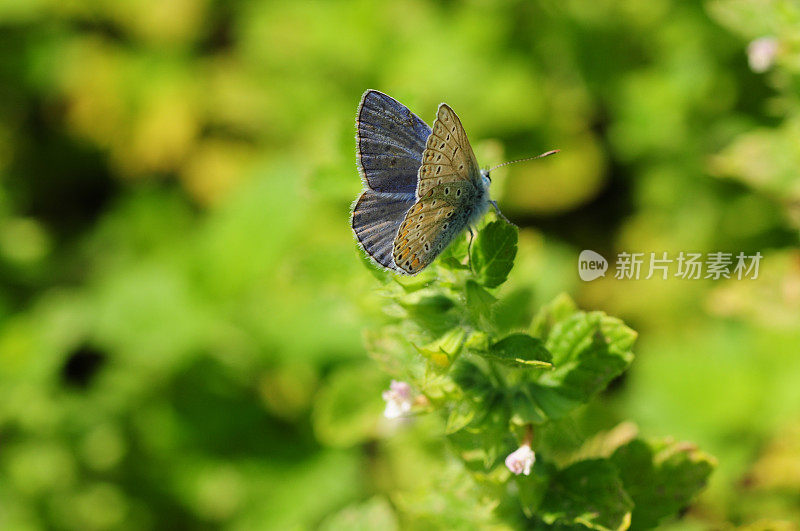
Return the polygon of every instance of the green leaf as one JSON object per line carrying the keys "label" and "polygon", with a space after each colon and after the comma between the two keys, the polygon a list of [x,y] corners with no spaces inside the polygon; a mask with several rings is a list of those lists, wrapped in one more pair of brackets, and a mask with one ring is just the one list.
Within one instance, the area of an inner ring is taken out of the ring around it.
{"label": "green leaf", "polygon": [[405,488],[395,489],[391,496],[391,500],[402,516],[402,528],[412,530],[451,530],[474,529],[495,529],[502,528],[496,513],[497,502],[486,494],[485,490],[478,485],[475,477],[462,467],[451,466],[440,459],[424,463],[414,461],[417,467],[413,471],[405,470],[400,479],[408,477]]}
{"label": "green leaf", "polygon": [[546,418],[544,412],[540,409],[538,405],[524,389],[517,389],[512,398],[511,402],[512,406],[511,422],[519,426],[523,426],[529,424],[541,424]]}
{"label": "green leaf", "polygon": [[479,283],[490,288],[497,287],[505,281],[513,265],[517,250],[517,229],[503,221],[497,220],[486,225],[480,232],[473,243],[471,253],[472,263]]}
{"label": "green leaf", "polygon": [[410,297],[399,302],[414,318],[421,315],[432,316],[438,316],[454,307],[454,301],[447,296],[438,294],[427,294],[417,297]]}
{"label": "green leaf", "polygon": [[318,528],[323,531],[368,531],[376,529],[391,531],[399,528],[397,518],[392,507],[384,498],[376,496],[365,502],[348,506],[323,521]]}
{"label": "green leaf", "polygon": [[440,367],[449,367],[453,361],[460,352],[467,334],[463,328],[457,327],[448,331],[436,340],[421,347],[414,347],[424,356]]}
{"label": "green leaf", "polygon": [[481,397],[485,395],[493,389],[491,381],[488,375],[476,364],[461,357],[454,365],[451,371],[451,376],[453,380],[462,390],[466,394],[475,397]]}
{"label": "green leaf", "polygon": [[465,232],[463,234],[455,238],[451,244],[447,246],[445,250],[441,253],[440,258],[441,262],[448,261],[452,261],[468,269],[469,267],[464,265],[463,263],[467,257],[469,237]]}
{"label": "green leaf", "polygon": [[497,299],[473,280],[468,280],[465,284],[466,300],[467,308],[474,325],[478,327],[486,329],[491,327],[491,315],[492,307]]}
{"label": "green leaf", "polygon": [[583,441],[579,448],[572,452],[570,459],[574,461],[595,458],[608,458],[619,448],[629,443],[637,437],[638,428],[633,422],[623,422],[608,430],[598,432],[588,439]]}
{"label": "green leaf", "polygon": [[476,471],[488,471],[494,467],[507,449],[508,445],[506,438],[508,434],[509,413],[502,393],[490,391],[477,409],[475,417],[466,427],[447,436],[454,449],[464,462],[467,467]]}
{"label": "green leaf", "polygon": [[632,345],[637,335],[619,320],[607,316],[601,312],[584,313],[580,312],[554,325],[549,335],[546,345],[553,358],[554,370],[540,375],[537,382],[541,385],[552,388],[565,397],[578,403],[584,403],[607,386],[610,381],[625,370],[633,360]]}
{"label": "green leaf", "polygon": [[454,433],[469,425],[476,416],[478,408],[481,406],[482,402],[477,402],[467,397],[458,401],[450,410],[446,424],[445,432],[448,434]]}
{"label": "green leaf", "polygon": [[617,468],[625,488],[635,503],[632,519],[632,527],[638,529],[647,529],[656,527],[663,518],[674,514],[689,504],[691,500],[705,485],[716,463],[714,458],[689,444],[669,441],[647,441],[636,439],[617,449],[610,459]]}
{"label": "green leaf", "polygon": [[523,511],[527,517],[531,518],[537,513],[539,509],[550,484],[551,476],[554,472],[553,467],[538,457],[533,467],[529,476],[521,475],[514,476],[518,488],[520,501]]}
{"label": "green leaf", "polygon": [[489,347],[488,351],[482,352],[476,352],[481,356],[503,362],[504,364],[516,367],[539,368],[548,368],[552,367],[551,361],[551,355],[540,340],[523,333],[519,333],[510,335]]}
{"label": "green leaf", "polygon": [[456,304],[452,299],[440,293],[436,293],[428,290],[411,294],[397,302],[407,311],[408,316],[434,337],[442,334],[457,324],[458,318],[452,310]]}
{"label": "green leaf", "polygon": [[469,265],[461,263],[460,261],[455,258],[451,256],[452,257],[445,257],[440,260],[441,265],[449,269],[454,270],[469,270]]}
{"label": "green leaf", "polygon": [[546,341],[550,332],[555,324],[566,319],[572,315],[578,312],[577,306],[567,294],[562,293],[549,303],[541,308],[533,320],[531,327],[531,331],[532,335]]}
{"label": "green leaf", "polygon": [[533,302],[533,291],[528,288],[519,288],[512,291],[506,295],[495,304],[492,310],[492,320],[498,332],[502,333],[506,333],[511,330],[525,329],[530,325],[533,314],[532,306]]}
{"label": "green leaf", "polygon": [[487,350],[489,343],[489,336],[485,332],[479,331],[472,331],[469,336],[465,342],[464,346],[467,348],[477,350]]}
{"label": "green leaf", "polygon": [[435,282],[436,278],[426,270],[419,274],[413,277],[402,277],[398,275],[393,275],[394,282],[398,285],[407,293],[412,293],[430,286]]}
{"label": "green leaf", "polygon": [[562,418],[574,409],[582,404],[581,401],[567,397],[556,388],[543,386],[531,381],[526,387],[529,394],[548,418],[554,420]]}
{"label": "green leaf", "polygon": [[614,465],[606,459],[597,459],[577,462],[557,472],[551,480],[550,485],[537,514],[548,524],[581,525],[590,529],[603,530],[623,530],[629,527],[633,502],[625,490]]}

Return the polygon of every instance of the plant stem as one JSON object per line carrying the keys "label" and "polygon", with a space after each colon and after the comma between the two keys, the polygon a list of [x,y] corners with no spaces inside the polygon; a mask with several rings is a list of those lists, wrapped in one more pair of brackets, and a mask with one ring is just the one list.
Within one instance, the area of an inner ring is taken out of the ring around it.
{"label": "plant stem", "polygon": [[529,423],[529,424],[526,425],[525,430],[525,434],[524,439],[522,444],[530,447],[532,446],[533,432],[533,425]]}

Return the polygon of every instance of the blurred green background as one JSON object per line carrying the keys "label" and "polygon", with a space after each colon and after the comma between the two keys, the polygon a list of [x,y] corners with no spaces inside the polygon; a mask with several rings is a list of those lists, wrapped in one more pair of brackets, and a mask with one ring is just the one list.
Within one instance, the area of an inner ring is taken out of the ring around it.
{"label": "blurred green background", "polygon": [[[436,482],[456,466],[442,445],[441,426],[432,418],[400,426],[382,420],[380,392],[388,380],[362,347],[361,330],[378,319],[373,278],[361,262],[348,224],[349,208],[361,187],[354,163],[355,107],[367,87],[388,92],[430,123],[438,103],[446,101],[459,113],[483,166],[560,147],[558,156],[497,171],[493,192],[507,215],[522,227],[519,262],[512,277],[532,282],[535,306],[566,290],[586,309],[600,309],[622,318],[640,334],[634,366],[595,406],[597,430],[630,418],[644,434],[691,440],[720,460],[708,490],[672,527],[694,529],[800,522],[800,178],[800,6],[790,0],[610,0],[426,2],[312,2],[233,0],[0,0],[0,528],[85,530],[176,528],[282,529],[347,526],[365,514],[376,527],[411,524],[417,514],[439,511]],[[764,254],[758,281],[578,281],[577,254],[588,247],[612,258],[617,252],[739,251]],[[466,515],[475,507],[448,505],[446,513]]]}

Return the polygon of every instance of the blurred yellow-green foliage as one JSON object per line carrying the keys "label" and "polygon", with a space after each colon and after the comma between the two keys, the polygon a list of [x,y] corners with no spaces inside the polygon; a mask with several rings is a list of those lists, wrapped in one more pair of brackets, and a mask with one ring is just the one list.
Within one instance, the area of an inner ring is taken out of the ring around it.
{"label": "blurred yellow-green foliage", "polygon": [[[796,248],[800,218],[800,7],[793,0],[612,0],[424,2],[197,0],[0,0],[0,527],[7,529],[297,528],[391,528],[422,521],[477,525],[490,515],[470,505],[447,507],[448,520],[429,520],[443,511],[438,496],[464,474],[442,447],[441,428],[432,418],[397,427],[380,419],[386,377],[366,355],[360,332],[375,319],[374,280],[360,260],[348,224],[349,206],[360,189],[354,154],[354,116],[360,94],[369,87],[390,93],[430,123],[438,103],[446,100],[459,114],[484,166],[561,147],[559,156],[498,171],[493,191],[507,214],[522,227],[515,277],[533,283],[536,306],[566,289],[584,306],[624,318],[640,334],[634,366],[586,416],[599,431],[631,418],[646,434],[692,440],[720,460],[708,489],[674,527],[697,529],[744,525],[771,530],[800,520],[800,255]],[[586,247],[612,257],[617,251],[759,251],[765,256],[756,281],[659,280],[579,282],[576,255]],[[748,62],[748,44],[762,36],[771,39],[766,64]],[[350,412],[345,426],[328,423],[330,407]]]}

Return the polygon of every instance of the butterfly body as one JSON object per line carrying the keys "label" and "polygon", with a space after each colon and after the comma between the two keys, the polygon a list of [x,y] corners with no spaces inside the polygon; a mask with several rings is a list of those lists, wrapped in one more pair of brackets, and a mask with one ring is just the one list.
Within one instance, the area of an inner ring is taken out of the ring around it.
{"label": "butterfly body", "polygon": [[406,274],[416,274],[428,265],[461,233],[480,219],[492,203],[489,194],[489,171],[480,170],[460,120],[448,105],[440,104],[432,129],[392,97],[370,89],[362,97],[357,116],[357,158],[365,189],[353,206],[352,227],[361,247],[380,266]]}

